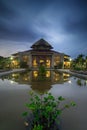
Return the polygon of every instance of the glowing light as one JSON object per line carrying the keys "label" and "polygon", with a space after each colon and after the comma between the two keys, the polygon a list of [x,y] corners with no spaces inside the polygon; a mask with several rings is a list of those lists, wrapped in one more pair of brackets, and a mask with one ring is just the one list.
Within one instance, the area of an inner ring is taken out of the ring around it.
{"label": "glowing light", "polygon": [[70,60],[71,61],[72,61],[71,57]]}
{"label": "glowing light", "polygon": [[36,66],[37,66],[37,63],[35,58],[33,61],[33,65]]}
{"label": "glowing light", "polygon": [[26,81],[29,79],[26,77],[22,78]]}
{"label": "glowing light", "polygon": [[38,72],[36,71],[33,72],[35,78],[36,77],[38,76]]}
{"label": "glowing light", "polygon": [[10,59],[13,60],[13,56],[11,56]]}
{"label": "glowing light", "polygon": [[55,81],[60,80],[57,78],[55,78]]}
{"label": "glowing light", "polygon": [[40,60],[40,63],[43,63],[44,61],[45,60]]}
{"label": "glowing light", "polygon": [[10,83],[13,84],[15,82],[11,80]]}
{"label": "glowing light", "polygon": [[69,83],[71,83],[70,79],[68,82]]}
{"label": "glowing light", "polygon": [[15,74],[12,74],[12,77],[15,77]]}
{"label": "glowing light", "polygon": [[71,75],[69,74],[63,73],[64,78],[65,77],[69,77]]}
{"label": "glowing light", "polygon": [[46,76],[46,77],[50,77],[50,71],[47,71]]}
{"label": "glowing light", "polygon": [[46,66],[49,67],[50,67],[50,60],[47,59],[46,62]]}

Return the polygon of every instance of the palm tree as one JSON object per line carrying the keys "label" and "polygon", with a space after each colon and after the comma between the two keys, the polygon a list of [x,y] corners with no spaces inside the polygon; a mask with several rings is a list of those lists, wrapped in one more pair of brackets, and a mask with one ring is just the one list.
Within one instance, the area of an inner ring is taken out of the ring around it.
{"label": "palm tree", "polygon": [[83,57],[85,56],[83,54],[79,54],[81,55],[78,55],[77,59],[79,67],[82,69],[84,62],[85,61]]}

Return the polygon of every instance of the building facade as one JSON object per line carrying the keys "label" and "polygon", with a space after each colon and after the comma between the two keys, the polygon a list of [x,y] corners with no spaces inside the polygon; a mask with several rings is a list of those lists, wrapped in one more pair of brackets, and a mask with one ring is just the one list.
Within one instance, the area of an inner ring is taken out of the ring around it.
{"label": "building facade", "polygon": [[46,67],[44,68],[50,68],[48,69],[55,68],[70,68],[70,56],[67,55],[63,53],[57,52],[51,49],[53,49],[53,48],[48,42],[43,39],[40,39],[31,46],[31,50],[23,51],[25,52],[20,52],[13,54],[12,55],[13,59],[12,60],[12,67],[16,68],[21,67],[25,67],[23,66],[30,68],[35,68],[33,69],[37,68],[42,65]]}

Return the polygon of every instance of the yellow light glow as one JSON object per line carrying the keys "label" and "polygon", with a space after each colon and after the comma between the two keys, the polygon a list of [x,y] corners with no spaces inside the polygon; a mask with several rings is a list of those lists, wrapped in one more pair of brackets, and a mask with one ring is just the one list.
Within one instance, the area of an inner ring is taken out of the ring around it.
{"label": "yellow light glow", "polygon": [[15,77],[15,74],[12,74],[13,77]]}
{"label": "yellow light glow", "polygon": [[40,60],[40,63],[43,63],[44,61],[45,60]]}
{"label": "yellow light glow", "polygon": [[59,80],[56,76],[55,81]]}
{"label": "yellow light glow", "polygon": [[36,66],[37,66],[37,63],[35,58],[33,61],[33,65]]}
{"label": "yellow light glow", "polygon": [[63,73],[63,76],[68,77],[71,75],[69,74],[67,74]]}
{"label": "yellow light glow", "polygon": [[26,77],[23,79],[26,81],[29,79]]}
{"label": "yellow light glow", "polygon": [[49,67],[50,67],[50,60],[47,59],[46,62],[46,66]]}
{"label": "yellow light glow", "polygon": [[36,71],[33,72],[34,77],[37,77],[38,76],[38,72]]}
{"label": "yellow light glow", "polygon": [[50,71],[47,71],[46,73],[46,77],[50,77]]}

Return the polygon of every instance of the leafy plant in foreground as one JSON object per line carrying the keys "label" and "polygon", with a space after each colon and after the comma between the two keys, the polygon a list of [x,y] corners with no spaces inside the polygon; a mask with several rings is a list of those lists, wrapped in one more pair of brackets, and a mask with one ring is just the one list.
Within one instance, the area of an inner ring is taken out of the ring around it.
{"label": "leafy plant in foreground", "polygon": [[[26,107],[30,110],[31,110],[34,117],[33,121],[32,122],[32,130],[43,130],[47,129],[50,130],[51,126],[52,128],[53,126],[55,122],[55,121],[59,123],[60,120],[58,118],[62,113],[63,110],[67,108],[71,108],[69,107],[74,106],[77,105],[73,102],[68,103],[70,104],[66,104],[61,107],[60,108],[60,103],[64,101],[66,99],[64,98],[61,96],[60,96],[57,98],[56,98],[50,93],[46,93],[45,96],[41,97],[43,96],[40,97],[32,92],[30,93],[31,95],[30,102],[26,104]],[[28,112],[24,112],[23,115],[26,116],[28,115]]]}

